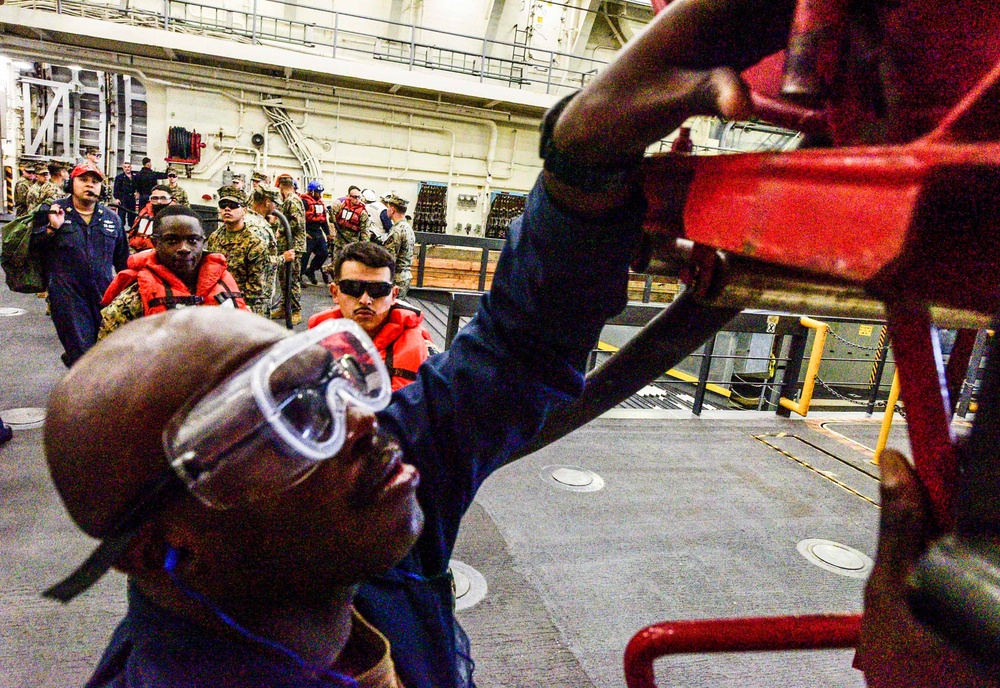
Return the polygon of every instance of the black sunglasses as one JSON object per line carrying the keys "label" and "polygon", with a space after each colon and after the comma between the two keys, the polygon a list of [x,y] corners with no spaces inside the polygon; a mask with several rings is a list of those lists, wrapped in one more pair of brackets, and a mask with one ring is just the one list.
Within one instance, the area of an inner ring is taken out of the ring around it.
{"label": "black sunglasses", "polygon": [[349,296],[357,298],[360,297],[367,291],[370,297],[374,299],[386,297],[390,294],[394,285],[390,282],[370,281],[344,279],[337,282],[339,290]]}
{"label": "black sunglasses", "polygon": [[223,200],[218,203],[218,206],[220,209],[233,210],[243,206],[240,204],[234,201],[227,200]]}

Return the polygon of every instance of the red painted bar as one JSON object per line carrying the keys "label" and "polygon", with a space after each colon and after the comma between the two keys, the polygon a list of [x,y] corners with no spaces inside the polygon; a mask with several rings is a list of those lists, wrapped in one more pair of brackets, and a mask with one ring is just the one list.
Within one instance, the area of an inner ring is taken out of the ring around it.
{"label": "red painted bar", "polygon": [[861,621],[861,614],[829,614],[823,615],[700,620],[666,622],[644,628],[633,637],[627,646],[624,659],[627,688],[656,688],[653,664],[656,658],[669,654],[756,651],[807,650],[849,648],[857,645]]}

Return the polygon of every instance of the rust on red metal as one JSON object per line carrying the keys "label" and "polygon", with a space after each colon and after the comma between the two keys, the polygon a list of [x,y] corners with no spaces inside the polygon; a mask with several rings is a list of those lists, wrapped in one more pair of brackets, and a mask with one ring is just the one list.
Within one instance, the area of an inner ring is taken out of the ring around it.
{"label": "rust on red metal", "polygon": [[[934,303],[989,312],[997,310],[995,266],[1000,262],[1000,242],[994,241],[998,228],[993,209],[1000,200],[1000,184],[994,171],[1000,170],[1000,145],[953,145],[931,144],[901,147],[874,147],[695,158],[680,235],[694,242],[767,263],[807,271],[869,286],[876,295],[891,292],[900,281],[911,280],[913,290]],[[647,232],[677,235],[677,227],[661,223],[662,205],[651,199]],[[654,198],[674,197],[679,180],[653,173],[647,175],[647,188],[661,184]],[[942,242],[944,225],[957,230]]]}
{"label": "rust on red metal", "polygon": [[813,650],[855,647],[859,638],[861,614],[826,614],[824,615],[771,617],[740,619],[720,619],[666,622],[646,627],[633,636],[626,649],[624,659],[627,688],[656,688],[653,667],[655,658],[668,654],[806,649]]}
{"label": "rust on red metal", "polygon": [[[910,298],[992,315],[1000,306],[995,266],[1000,262],[999,222],[994,211],[1000,201],[1000,143],[982,138],[993,135],[993,124],[1000,113],[1000,68],[997,64],[946,114],[937,129],[909,144],[814,149],[791,152],[697,157],[680,169],[674,163],[655,158],[648,161],[645,181],[650,210],[645,231],[654,236],[681,236],[699,244],[772,265],[807,271],[863,286],[881,299],[904,289]],[[685,197],[682,221],[663,222],[677,211],[679,187],[683,187]]]}

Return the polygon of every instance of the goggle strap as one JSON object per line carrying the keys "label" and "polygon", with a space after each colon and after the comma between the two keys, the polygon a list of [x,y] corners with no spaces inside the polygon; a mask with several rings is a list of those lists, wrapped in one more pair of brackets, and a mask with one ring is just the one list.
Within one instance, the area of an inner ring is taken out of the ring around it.
{"label": "goggle strap", "polygon": [[175,495],[185,492],[185,486],[172,468],[167,468],[139,492],[143,495],[112,527],[112,535],[108,536],[75,571],[66,578],[43,592],[43,597],[66,603],[93,585],[128,551],[141,528],[161,509],[162,505]]}
{"label": "goggle strap", "polygon": [[131,546],[138,532],[138,528],[134,531],[115,537],[105,539],[73,573],[58,583],[47,589],[42,593],[43,597],[67,603],[96,583]]}

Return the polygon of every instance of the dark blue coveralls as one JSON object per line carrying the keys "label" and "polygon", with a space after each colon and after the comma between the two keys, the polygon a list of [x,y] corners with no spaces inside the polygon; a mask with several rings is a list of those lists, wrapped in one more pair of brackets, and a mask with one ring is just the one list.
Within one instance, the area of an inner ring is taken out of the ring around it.
{"label": "dark blue coveralls", "polygon": [[[490,293],[484,297],[480,310],[444,353],[431,357],[419,368],[416,381],[394,393],[390,405],[377,415],[380,426],[399,439],[406,459],[422,472],[417,497],[425,515],[425,528],[416,546],[398,566],[363,583],[355,599],[355,608],[389,639],[394,666],[406,688],[474,688],[468,639],[454,616],[449,562],[462,518],[483,481],[535,435],[553,408],[567,403],[583,391],[585,363],[605,321],[626,306],[628,267],[644,210],[641,196],[609,220],[587,220],[563,213],[551,203],[539,183],[527,200],[524,216],[512,223]],[[258,646],[213,633],[152,603],[130,582],[128,614],[115,633],[87,688],[171,688],[175,686],[239,686],[243,688],[321,688],[346,685],[320,676]]]}
{"label": "dark blue coveralls", "polygon": [[125,269],[129,253],[126,234],[119,216],[102,204],[97,204],[88,226],[72,205],[71,197],[56,202],[65,210],[65,221],[60,230],[51,236],[47,234],[49,204],[42,205],[35,217],[32,246],[40,252],[47,277],[52,320],[65,351],[63,362],[70,366],[95,344],[101,320],[101,300],[116,271]]}

